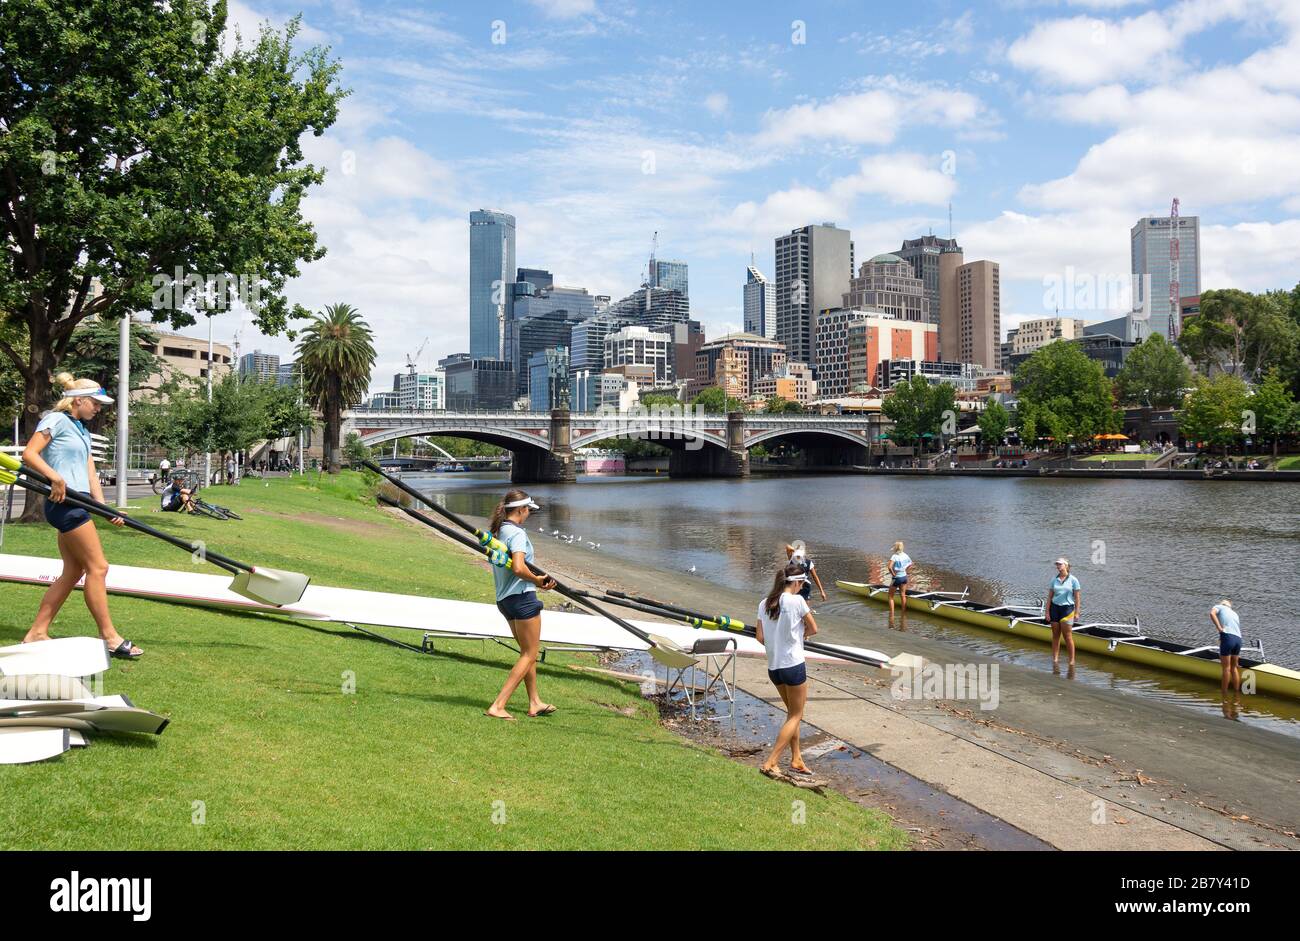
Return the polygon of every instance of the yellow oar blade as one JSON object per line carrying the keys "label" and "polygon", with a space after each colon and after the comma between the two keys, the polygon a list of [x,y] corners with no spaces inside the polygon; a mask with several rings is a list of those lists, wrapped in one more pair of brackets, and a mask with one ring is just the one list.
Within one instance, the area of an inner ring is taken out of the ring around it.
{"label": "yellow oar blade", "polygon": [[309,577],[299,573],[282,571],[268,568],[256,567],[250,572],[241,572],[235,576],[229,587],[236,593],[253,600],[277,606],[291,605],[300,601],[310,581]]}
{"label": "yellow oar blade", "polygon": [[670,639],[660,635],[650,634],[650,638],[654,645],[650,650],[652,657],[659,662],[674,668],[683,668],[691,666],[697,662],[696,658],[682,648]]}

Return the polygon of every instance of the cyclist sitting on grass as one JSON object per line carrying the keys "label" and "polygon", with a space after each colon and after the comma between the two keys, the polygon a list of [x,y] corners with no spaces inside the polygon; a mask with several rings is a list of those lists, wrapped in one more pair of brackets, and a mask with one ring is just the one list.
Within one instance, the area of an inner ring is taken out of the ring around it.
{"label": "cyclist sitting on grass", "polygon": [[165,512],[194,512],[194,501],[193,492],[184,486],[185,480],[184,475],[176,475],[173,479],[171,484],[161,493],[161,509]]}

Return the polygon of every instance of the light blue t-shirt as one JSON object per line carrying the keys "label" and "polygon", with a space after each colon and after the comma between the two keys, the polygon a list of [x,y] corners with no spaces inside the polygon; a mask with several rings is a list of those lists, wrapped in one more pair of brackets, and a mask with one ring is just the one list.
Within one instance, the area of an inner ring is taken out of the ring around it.
{"label": "light blue t-shirt", "polygon": [[1077,578],[1072,574],[1063,580],[1058,576],[1054,578],[1051,585],[1052,597],[1052,603],[1061,606],[1074,606],[1074,592],[1081,590],[1081,585]]}
{"label": "light blue t-shirt", "polygon": [[902,577],[907,574],[907,567],[911,565],[912,561],[908,555],[904,552],[900,552],[890,556],[890,563],[894,577]]}
{"label": "light blue t-shirt", "polygon": [[1223,629],[1223,633],[1241,637],[1240,624],[1238,615],[1232,608],[1222,605],[1216,605],[1213,609],[1218,618],[1219,622]]}
{"label": "light blue t-shirt", "polygon": [[[497,602],[512,595],[535,591],[535,585],[520,578],[508,567],[492,566],[496,590],[496,598]],[[513,554],[521,551],[525,553],[525,561],[531,563],[534,559],[533,547],[527,534],[522,528],[511,522],[503,522],[497,535],[499,540],[506,545],[509,557],[513,558]]]}
{"label": "light blue t-shirt", "polygon": [[90,491],[87,468],[91,446],[90,434],[81,423],[64,412],[52,411],[40,420],[36,432],[48,432],[51,437],[49,444],[41,452],[42,457],[66,482],[68,489],[86,493]]}

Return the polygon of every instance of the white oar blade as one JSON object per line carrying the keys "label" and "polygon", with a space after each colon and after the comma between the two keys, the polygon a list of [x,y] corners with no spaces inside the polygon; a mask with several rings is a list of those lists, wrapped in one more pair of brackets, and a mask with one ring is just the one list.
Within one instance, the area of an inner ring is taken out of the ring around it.
{"label": "white oar blade", "polygon": [[251,572],[241,572],[235,576],[230,585],[230,590],[252,600],[274,605],[278,607],[295,604],[300,601],[310,582],[309,577],[300,573],[257,567]]}
{"label": "white oar blade", "polygon": [[54,639],[0,648],[0,676],[50,674],[77,678],[96,675],[109,669],[109,659],[105,645],[99,638],[76,637]]}
{"label": "white oar blade", "polygon": [[110,708],[133,708],[131,703],[125,696],[115,695],[113,696],[91,697],[80,700],[0,700],[0,716],[25,716],[70,715],[86,717],[82,714]]}
{"label": "white oar blade", "polygon": [[160,734],[169,723],[169,719],[138,708],[123,708],[109,707],[70,715],[0,716],[0,728],[21,727],[59,728],[76,730],[84,732],[120,732]]}
{"label": "white oar blade", "polygon": [[697,658],[668,638],[654,634],[649,634],[654,645],[650,650],[651,656],[657,661],[667,666],[679,669],[689,667],[697,662]]}
{"label": "white oar blade", "polygon": [[23,764],[43,761],[61,755],[70,748],[70,733],[68,729],[50,728],[13,727],[0,729],[0,764]]}

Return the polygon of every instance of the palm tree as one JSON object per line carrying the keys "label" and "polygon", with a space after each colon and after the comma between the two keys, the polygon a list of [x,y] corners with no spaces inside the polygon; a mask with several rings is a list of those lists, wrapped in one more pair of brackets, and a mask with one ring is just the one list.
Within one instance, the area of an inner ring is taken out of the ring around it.
{"label": "palm tree", "polygon": [[339,472],[341,414],[345,408],[360,402],[369,385],[370,375],[376,356],[369,325],[361,319],[358,311],[348,303],[338,303],[326,307],[302,333],[297,349],[305,395],[310,403],[320,410],[325,420],[325,462],[330,474]]}

